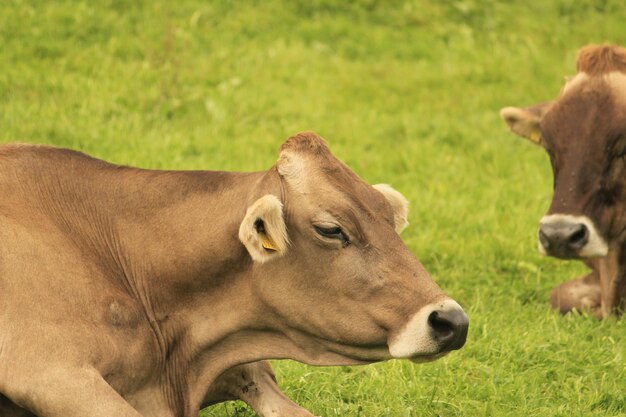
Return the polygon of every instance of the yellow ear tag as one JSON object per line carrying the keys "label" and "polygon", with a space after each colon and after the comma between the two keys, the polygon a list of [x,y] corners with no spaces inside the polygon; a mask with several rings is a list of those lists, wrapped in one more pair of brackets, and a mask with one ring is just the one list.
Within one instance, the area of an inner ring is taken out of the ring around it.
{"label": "yellow ear tag", "polygon": [[537,144],[541,143],[541,136],[539,132],[535,131],[532,131],[530,135],[530,140],[535,143]]}
{"label": "yellow ear tag", "polygon": [[277,249],[268,239],[264,238],[262,240],[262,244],[263,248],[273,251],[278,251],[278,247]]}

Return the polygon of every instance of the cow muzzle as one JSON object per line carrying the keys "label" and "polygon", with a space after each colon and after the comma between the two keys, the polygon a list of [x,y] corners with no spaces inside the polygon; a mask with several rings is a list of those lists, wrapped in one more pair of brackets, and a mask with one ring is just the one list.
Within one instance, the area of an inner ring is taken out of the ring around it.
{"label": "cow muzzle", "polygon": [[388,344],[390,353],[393,358],[405,358],[418,359],[423,357],[427,359],[438,357],[450,351],[460,349],[465,343],[467,336],[469,324],[469,320],[465,312],[455,301],[449,299],[422,307],[408,322],[401,331],[391,338]]}
{"label": "cow muzzle", "polygon": [[593,222],[587,216],[577,216],[558,214],[553,214],[542,217],[538,233],[539,246],[539,250],[542,254],[563,259],[583,258],[604,257],[608,252],[608,246],[605,240],[599,235]]}

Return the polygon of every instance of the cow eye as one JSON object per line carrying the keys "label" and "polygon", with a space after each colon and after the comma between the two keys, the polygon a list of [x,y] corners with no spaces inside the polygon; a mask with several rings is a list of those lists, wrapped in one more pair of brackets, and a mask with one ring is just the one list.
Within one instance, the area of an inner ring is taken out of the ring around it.
{"label": "cow eye", "polygon": [[340,240],[344,246],[348,245],[350,243],[349,239],[345,233],[338,227],[329,227],[313,226],[318,234],[326,238]]}

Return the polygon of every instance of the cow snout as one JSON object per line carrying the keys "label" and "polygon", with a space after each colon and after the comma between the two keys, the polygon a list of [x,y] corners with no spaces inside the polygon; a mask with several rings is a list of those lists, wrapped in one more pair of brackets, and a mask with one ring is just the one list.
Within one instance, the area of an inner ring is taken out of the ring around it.
{"label": "cow snout", "polygon": [[541,224],[539,230],[539,240],[545,251],[552,256],[563,258],[571,258],[576,256],[578,252],[589,240],[589,230],[584,224],[580,223],[575,224],[560,222],[551,224]]}
{"label": "cow snout", "polygon": [[554,215],[550,215],[543,218],[538,231],[539,249],[541,253],[554,257],[566,259],[605,256],[608,250],[607,244],[598,234],[592,222],[586,216]]}
{"label": "cow snout", "polygon": [[464,345],[467,337],[469,324],[469,320],[463,309],[455,309],[453,310],[437,310],[432,312],[429,316],[428,321],[433,337],[438,342],[441,353],[459,349]]}
{"label": "cow snout", "polygon": [[389,343],[389,351],[392,357],[396,358],[427,359],[462,347],[465,343],[468,331],[469,319],[459,304],[449,298],[423,307],[396,333],[391,336]]}

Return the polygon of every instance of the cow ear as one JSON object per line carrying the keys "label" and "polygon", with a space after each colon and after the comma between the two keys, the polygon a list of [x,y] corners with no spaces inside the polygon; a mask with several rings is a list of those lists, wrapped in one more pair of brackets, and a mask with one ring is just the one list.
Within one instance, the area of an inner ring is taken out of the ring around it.
{"label": "cow ear", "polygon": [[507,124],[512,132],[528,139],[535,144],[542,145],[541,131],[540,126],[542,117],[548,109],[551,103],[544,103],[526,108],[507,107],[500,109],[500,116]]}
{"label": "cow ear", "polygon": [[283,207],[281,202],[276,196],[268,194],[255,201],[247,210],[239,229],[239,238],[246,248],[254,261],[262,263],[278,257],[284,254],[287,250],[289,243],[286,227],[283,214]]}
{"label": "cow ear", "polygon": [[373,187],[384,195],[383,196],[388,200],[393,210],[394,214],[395,231],[399,234],[405,229],[408,224],[408,206],[409,204],[407,200],[403,195],[388,184],[375,184]]}

